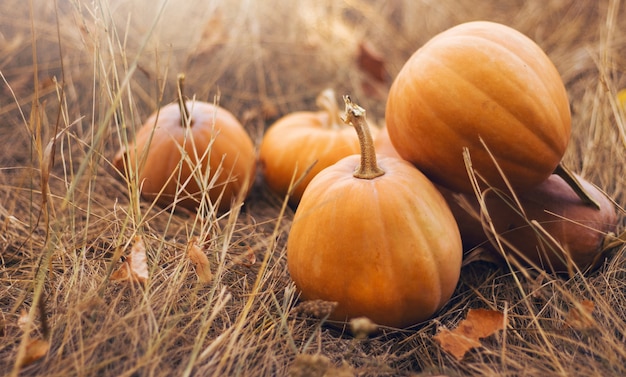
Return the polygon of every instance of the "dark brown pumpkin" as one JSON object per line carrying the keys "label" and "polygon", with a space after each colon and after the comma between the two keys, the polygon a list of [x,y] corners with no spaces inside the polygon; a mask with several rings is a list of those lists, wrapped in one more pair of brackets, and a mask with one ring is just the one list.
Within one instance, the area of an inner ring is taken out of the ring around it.
{"label": "dark brown pumpkin", "polygon": [[[581,200],[571,187],[558,175],[551,175],[547,180],[527,192],[521,193],[518,197],[522,210],[515,205],[511,197],[492,190],[485,192],[484,201],[487,214],[483,214],[482,221],[475,216],[481,214],[476,196],[469,194],[455,194],[445,188],[439,187],[450,206],[459,226],[465,251],[480,246],[494,252],[501,247],[508,256],[515,256],[524,265],[534,265],[549,271],[561,272],[573,270],[574,266],[584,269],[594,264],[601,257],[602,245],[608,232],[615,232],[618,220],[614,205],[605,194],[589,182],[577,176],[578,180],[586,191],[600,206],[599,210]],[[495,236],[486,224],[487,215],[491,221],[495,230]]]}

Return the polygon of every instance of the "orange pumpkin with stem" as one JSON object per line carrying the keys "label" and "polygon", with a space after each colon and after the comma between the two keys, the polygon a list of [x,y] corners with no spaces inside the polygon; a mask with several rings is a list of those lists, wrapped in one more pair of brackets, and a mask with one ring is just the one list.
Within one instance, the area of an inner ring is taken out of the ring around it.
{"label": "orange pumpkin with stem", "polygon": [[356,129],[360,141],[361,155],[347,157],[320,172],[308,185],[296,211],[287,244],[287,258],[290,275],[300,292],[303,300],[319,299],[339,303],[329,318],[336,320],[343,320],[364,316],[381,325],[397,327],[406,327],[428,319],[449,300],[458,282],[462,257],[461,241],[457,225],[444,199],[431,182],[408,162],[395,158],[377,157],[365,118],[364,110],[346,98],[346,121]]}
{"label": "orange pumpkin with stem", "polygon": [[283,117],[270,126],[264,136],[260,147],[259,158],[261,167],[265,181],[272,190],[282,196],[286,196],[293,178],[298,178],[310,168],[308,172],[290,194],[289,201],[292,206],[297,205],[306,187],[315,175],[325,168],[333,164],[342,158],[350,155],[359,153],[359,146],[358,139],[353,130],[341,121],[339,110],[333,89],[326,89],[317,98],[317,104],[323,110],[317,111],[301,111],[292,113]]}
{"label": "orange pumpkin with stem", "polygon": [[414,53],[399,72],[390,89],[386,110],[386,121],[391,141],[400,155],[414,164],[436,183],[457,192],[472,193],[472,188],[466,172],[462,151],[465,146],[470,150],[474,169],[493,186],[506,189],[502,176],[482,143],[487,146],[513,188],[521,191],[529,189],[546,180],[561,161],[569,141],[571,129],[571,118],[567,93],[556,68],[541,48],[525,35],[507,26],[491,22],[477,21],[459,25],[437,35]]}
{"label": "orange pumpkin with stem", "polygon": [[176,204],[191,210],[197,210],[206,191],[212,205],[216,205],[220,211],[225,211],[238,196],[245,197],[253,182],[256,165],[256,157],[253,142],[241,124],[232,113],[219,106],[205,102],[185,100],[182,91],[184,76],[180,75],[179,80],[179,102],[166,105],[150,116],[136,135],[135,142],[119,151],[113,161],[117,169],[128,176],[132,173],[137,175],[137,181],[143,197],[149,200],[155,200],[162,205]]}

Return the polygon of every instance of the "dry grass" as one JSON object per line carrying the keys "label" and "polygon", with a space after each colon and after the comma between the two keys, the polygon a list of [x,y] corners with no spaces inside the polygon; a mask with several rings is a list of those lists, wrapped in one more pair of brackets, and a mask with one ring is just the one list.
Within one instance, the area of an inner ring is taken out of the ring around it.
{"label": "dry grass", "polygon": [[[28,2],[5,0],[0,17],[0,140],[4,141],[0,157],[0,368],[9,375],[83,376],[282,375],[315,375],[312,370],[330,370],[329,375],[572,375],[591,376],[626,375],[626,268],[625,246],[616,246],[606,262],[596,271],[564,278],[528,271],[515,272],[485,262],[466,265],[454,298],[432,321],[407,330],[385,329],[376,336],[362,341],[292,312],[297,296],[286,271],[285,242],[293,213],[258,180],[245,205],[225,214],[173,212],[138,200],[135,186],[113,173],[109,161],[147,115],[173,98],[176,73],[186,72],[188,92],[210,102],[219,91],[221,104],[239,116],[257,144],[266,126],[279,115],[312,106],[316,94],[328,86],[356,97],[372,119],[383,119],[386,86],[412,52],[434,34],[463,21],[486,18],[513,26],[536,40],[552,58],[566,83],[573,109],[573,139],[564,161],[573,169],[602,188],[622,205],[626,200],[626,118],[615,103],[615,90],[626,86],[626,5],[617,0],[584,1],[544,0],[498,2],[374,0],[314,1],[173,1],[156,3],[140,0]],[[508,329],[459,362],[441,350],[433,339],[437,326],[453,327],[471,307],[503,310],[509,322]],[[109,281],[109,275],[135,234],[145,237],[151,276],[145,287]],[[366,93],[354,59],[359,41],[368,40],[385,55],[389,79],[377,96]],[[209,285],[199,285],[184,250],[192,236],[202,236],[216,277]],[[52,345],[46,357],[20,370],[15,363],[29,339],[44,336]],[[563,326],[568,312],[586,298],[596,304],[592,323],[583,331]],[[251,247],[257,262],[250,266],[234,261]],[[25,331],[17,325],[23,310],[32,318]]]}

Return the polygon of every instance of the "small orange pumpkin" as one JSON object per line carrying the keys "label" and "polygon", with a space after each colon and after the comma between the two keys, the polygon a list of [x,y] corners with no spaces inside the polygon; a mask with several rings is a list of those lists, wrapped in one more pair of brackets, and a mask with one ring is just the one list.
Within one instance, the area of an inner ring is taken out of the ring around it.
{"label": "small orange pumpkin", "polygon": [[[219,106],[199,101],[183,101],[179,99],[178,103],[172,103],[164,106],[148,118],[137,133],[134,143],[120,150],[114,158],[114,166],[123,173],[136,172],[142,196],[149,200],[155,200],[162,205],[168,205],[176,200],[177,204],[191,210],[197,210],[204,192],[203,187],[210,187],[208,193],[211,203],[218,204],[219,211],[227,210],[235,198],[240,195],[246,196],[254,180],[256,158],[253,142],[241,124],[232,113]],[[183,77],[179,77],[179,84],[182,88]]]}
{"label": "small orange pumpkin", "polygon": [[[485,209],[494,227],[504,251],[509,255],[514,256],[524,265],[531,264],[550,271],[560,272],[571,271],[574,265],[583,270],[592,265],[601,257],[602,246],[607,234],[616,230],[618,220],[614,205],[605,194],[583,178],[576,176],[577,180],[598,205],[598,209],[584,202],[563,178],[555,174],[534,188],[518,195],[521,211],[509,195],[499,194],[491,189],[484,194]],[[457,221],[465,249],[469,250],[477,246],[482,246],[493,252],[500,249],[496,246],[496,240],[489,227],[485,228],[479,218],[480,208],[474,195],[456,194],[442,188],[442,192],[446,198]],[[547,235],[530,222],[535,220],[547,234]]]}
{"label": "small orange pumpkin", "polygon": [[377,158],[363,109],[346,99],[346,122],[353,125],[359,135],[361,156],[349,156],[320,172],[308,185],[296,211],[287,244],[287,258],[290,275],[301,293],[301,299],[333,301],[339,303],[329,318],[336,320],[344,320],[364,316],[381,325],[397,327],[406,327],[428,319],[449,300],[458,282],[462,258],[462,245],[457,225],[443,197],[426,177],[406,161],[390,157]]}
{"label": "small orange pumpkin", "polygon": [[382,155],[391,157],[402,158],[397,151],[393,145],[390,139],[387,127],[384,127],[378,131],[377,137],[374,140],[374,144],[376,151],[376,153]]}
{"label": "small orange pumpkin", "polygon": [[317,104],[323,110],[317,111],[300,111],[289,114],[281,118],[269,127],[263,138],[260,148],[259,157],[261,167],[265,181],[271,190],[284,197],[288,191],[293,178],[298,179],[308,168],[312,167],[290,194],[289,203],[293,206],[297,205],[306,187],[313,177],[325,168],[333,164],[342,158],[350,155],[359,153],[359,142],[353,130],[342,122],[333,89],[326,89],[317,98]]}
{"label": "small orange pumpkin", "polygon": [[462,149],[467,146],[471,155],[474,169],[493,186],[505,188],[500,172],[482,143],[486,145],[515,190],[526,190],[537,185],[549,177],[561,160],[569,141],[571,129],[571,118],[567,93],[556,68],[541,48],[525,35],[507,26],[492,22],[478,21],[458,25],[434,37],[412,55],[395,78],[389,93],[386,108],[386,121],[391,141],[401,156],[414,164],[436,183],[458,192],[470,193],[473,189],[467,176]]}

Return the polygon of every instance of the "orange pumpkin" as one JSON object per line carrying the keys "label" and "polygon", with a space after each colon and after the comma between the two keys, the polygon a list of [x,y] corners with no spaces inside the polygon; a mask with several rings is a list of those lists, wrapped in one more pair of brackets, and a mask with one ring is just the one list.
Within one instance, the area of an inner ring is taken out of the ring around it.
{"label": "orange pumpkin", "polygon": [[[577,176],[578,181],[586,191],[598,204],[601,209],[596,209],[583,201],[563,178],[555,174],[534,188],[518,195],[523,214],[510,196],[499,194],[493,190],[486,191],[484,198],[486,211],[493,224],[500,243],[508,255],[515,256],[524,265],[534,265],[549,271],[563,272],[573,270],[574,265],[581,269],[591,266],[601,255],[603,243],[607,234],[616,230],[618,220],[614,206],[607,196],[587,181]],[[482,246],[493,252],[498,250],[496,238],[486,226],[477,217],[480,212],[480,207],[474,195],[454,194],[448,190],[442,190],[457,220],[465,249],[471,249],[477,246]],[[547,234],[547,235],[530,222],[535,220]]]}
{"label": "orange pumpkin", "polygon": [[406,161],[389,157],[377,158],[364,117],[364,110],[347,100],[346,121],[355,127],[360,138],[361,156],[349,156],[320,172],[309,184],[296,211],[287,244],[287,258],[290,275],[301,293],[301,299],[333,301],[339,303],[329,318],[336,320],[344,320],[364,316],[381,325],[397,327],[406,327],[428,319],[449,300],[458,282],[462,257],[462,245],[457,225],[443,197],[426,177]]}
{"label": "orange pumpkin", "polygon": [[504,188],[503,179],[482,142],[486,145],[515,190],[526,190],[537,185],[549,177],[561,160],[570,138],[571,118],[566,90],[557,70],[546,54],[530,39],[512,28],[492,22],[477,21],[458,25],[434,37],[412,55],[395,78],[389,93],[386,108],[386,120],[391,140],[400,155],[414,164],[435,182],[455,191],[469,193],[472,189],[466,171],[462,150],[467,147],[471,155],[474,169],[493,186]]}
{"label": "orange pumpkin", "polygon": [[306,187],[313,177],[325,168],[333,164],[342,158],[350,155],[359,153],[359,146],[358,139],[353,130],[342,122],[333,90],[327,89],[318,96],[317,103],[322,110],[318,111],[301,111],[289,114],[283,117],[270,126],[263,138],[260,149],[259,158],[261,167],[265,181],[272,190],[282,196],[286,196],[293,178],[298,179],[309,167],[314,166],[292,191],[289,201],[292,206],[297,205]]}
{"label": "orange pumpkin", "polygon": [[241,124],[232,113],[219,106],[199,101],[180,101],[166,105],[149,117],[137,133],[134,143],[119,151],[114,160],[114,164],[122,173],[136,172],[142,196],[149,200],[155,200],[162,205],[168,205],[176,200],[177,204],[191,210],[197,209],[204,194],[204,187],[210,187],[208,194],[211,203],[217,204],[220,211],[227,210],[238,195],[246,196],[253,182],[256,165],[255,149],[251,139]]}
{"label": "orange pumpkin", "polygon": [[374,145],[376,150],[376,153],[382,155],[391,157],[402,158],[397,151],[393,145],[390,139],[388,131],[386,127],[382,127],[384,128],[380,129],[374,141]]}

